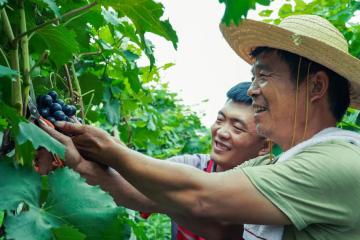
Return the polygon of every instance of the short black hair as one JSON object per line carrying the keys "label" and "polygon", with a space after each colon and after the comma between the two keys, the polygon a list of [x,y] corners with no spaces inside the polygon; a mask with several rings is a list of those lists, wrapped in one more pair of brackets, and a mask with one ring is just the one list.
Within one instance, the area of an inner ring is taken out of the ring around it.
{"label": "short black hair", "polygon": [[299,74],[299,84],[306,80],[308,68],[309,64],[311,64],[309,74],[313,74],[319,71],[323,71],[329,76],[328,98],[330,110],[337,121],[340,121],[345,113],[350,103],[350,96],[349,89],[350,85],[348,80],[331,70],[324,66],[299,55],[284,50],[265,47],[258,47],[251,52],[251,57],[257,58],[261,54],[275,51],[282,60],[287,63],[290,69],[291,73],[292,80],[295,87],[298,72],[298,68],[300,57],[302,57],[300,69]]}
{"label": "short black hair", "polygon": [[231,88],[227,93],[228,100],[232,100],[234,102],[247,104],[245,105],[251,105],[252,103],[252,98],[249,96],[248,96],[247,92],[251,84],[251,82],[241,82]]}

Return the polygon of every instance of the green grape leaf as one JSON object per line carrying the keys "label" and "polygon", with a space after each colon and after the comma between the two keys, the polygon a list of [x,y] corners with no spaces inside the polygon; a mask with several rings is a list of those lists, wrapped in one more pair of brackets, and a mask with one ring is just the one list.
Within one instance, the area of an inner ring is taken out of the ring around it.
{"label": "green grape leaf", "polygon": [[35,149],[30,141],[27,141],[21,144],[16,144],[15,148],[16,150],[16,152],[18,152],[22,158],[23,162],[25,166],[33,166],[33,161],[35,158]]}
{"label": "green grape leaf", "polygon": [[103,98],[104,102],[105,103],[104,108],[106,115],[107,119],[111,125],[115,125],[119,123],[120,119],[120,102],[118,99],[114,98],[109,87],[108,87],[104,90],[104,94]]}
{"label": "green grape leaf", "polygon": [[131,19],[139,33],[143,34],[146,32],[151,32],[158,35],[163,37],[167,40],[171,41],[175,49],[177,49],[178,38],[176,33],[170,24],[169,20],[160,20],[164,12],[163,5],[152,0],[135,0],[127,1],[129,0],[107,1],[99,1],[106,6],[111,6],[119,12],[119,16],[126,16]]}
{"label": "green grape leaf", "polygon": [[55,139],[51,137],[44,131],[40,128],[35,125],[36,124],[25,122],[20,122],[19,125],[19,132],[16,138],[16,140],[19,145],[23,144],[28,141],[30,141],[35,149],[36,149],[41,146],[45,148],[49,151],[55,154],[60,156],[60,158],[65,159],[65,149],[64,145],[63,145]]}
{"label": "green grape leaf", "polygon": [[60,11],[58,6],[57,6],[55,1],[53,0],[41,0],[45,3],[49,6],[49,7],[54,13],[57,17],[60,17]]}
{"label": "green grape leaf", "polygon": [[24,202],[30,205],[37,205],[41,186],[40,185],[40,176],[37,174],[27,169],[23,168],[15,169],[13,165],[9,162],[2,160],[0,162],[0,197],[0,210],[12,210],[16,209],[20,202]]}
{"label": "green grape leaf", "polygon": [[76,40],[76,34],[72,31],[61,25],[59,26],[54,26],[50,25],[50,26],[45,27],[36,32],[35,36],[31,40],[32,45],[36,48],[38,52],[42,52],[47,49],[50,50],[50,54],[49,58],[55,63],[57,67],[59,67],[66,62],[71,59],[74,53],[78,52],[79,46]]}
{"label": "green grape leaf", "polygon": [[87,237],[83,234],[77,229],[71,226],[65,225],[57,228],[53,228],[52,231],[56,240],[83,240]]}
{"label": "green grape leaf", "polygon": [[43,7],[47,6],[52,10],[56,17],[60,17],[61,16],[59,7],[57,5],[55,0],[30,0],[36,4],[40,5],[41,6],[45,6]]}
{"label": "green grape leaf", "polygon": [[[64,230],[64,226],[70,226],[74,228],[72,232],[68,227],[67,230],[69,236],[80,236],[79,232],[87,236],[87,239],[93,240],[98,239],[115,239],[110,237],[103,237],[107,232],[107,228],[99,227],[99,223],[104,226],[111,226],[115,224],[118,226],[118,233],[126,234],[129,230],[127,224],[122,224],[118,223],[118,217],[125,214],[124,209],[117,207],[112,198],[98,187],[90,186],[81,178],[79,174],[67,168],[59,169],[49,174],[48,179],[48,185],[49,191],[45,202],[40,201],[41,180],[39,175],[27,168],[20,168],[16,169],[8,162],[0,161],[0,196],[0,208],[7,211],[5,222],[6,235],[8,239],[25,239],[29,240],[42,239],[50,239],[59,228]],[[124,239],[122,235],[117,235],[118,239]]]}
{"label": "green grape leaf", "polygon": [[237,25],[242,19],[247,17],[247,14],[250,9],[255,9],[256,3],[267,6],[271,3],[272,0],[219,0],[220,3],[224,3],[225,5],[225,10],[224,15],[221,21],[227,25],[228,25],[232,22],[236,24]]}
{"label": "green grape leaf", "polygon": [[20,75],[19,74],[17,71],[13,70],[10,68],[0,65],[0,78],[6,77],[7,78],[12,79]]}

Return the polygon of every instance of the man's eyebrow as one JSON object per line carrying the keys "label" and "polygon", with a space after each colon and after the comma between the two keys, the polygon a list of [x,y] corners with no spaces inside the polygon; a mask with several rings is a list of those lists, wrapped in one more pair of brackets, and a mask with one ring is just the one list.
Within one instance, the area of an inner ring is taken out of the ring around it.
{"label": "man's eyebrow", "polygon": [[251,70],[254,75],[255,73],[255,69],[260,70],[264,70],[270,72],[274,71],[273,70],[268,64],[256,63],[255,63],[252,68],[252,70]]}

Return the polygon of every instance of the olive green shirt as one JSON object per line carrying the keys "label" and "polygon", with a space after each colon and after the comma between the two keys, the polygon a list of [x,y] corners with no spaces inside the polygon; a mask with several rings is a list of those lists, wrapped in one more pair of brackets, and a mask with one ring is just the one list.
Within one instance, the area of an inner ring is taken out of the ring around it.
{"label": "olive green shirt", "polygon": [[317,144],[306,148],[301,152],[286,161],[274,164],[276,160],[270,163],[268,158],[258,157],[239,166],[258,190],[285,214],[291,220],[292,225],[285,226],[283,239],[300,239],[353,240],[360,239],[360,148],[344,141],[334,140]]}

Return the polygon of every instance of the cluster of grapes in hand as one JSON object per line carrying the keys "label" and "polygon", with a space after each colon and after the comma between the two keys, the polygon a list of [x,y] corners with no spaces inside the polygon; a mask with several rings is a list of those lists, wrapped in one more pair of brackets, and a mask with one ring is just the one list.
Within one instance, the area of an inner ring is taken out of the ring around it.
{"label": "cluster of grapes in hand", "polygon": [[50,91],[48,94],[40,96],[37,99],[38,110],[41,116],[49,121],[53,123],[56,121],[63,121],[72,122],[71,117],[75,115],[76,111],[76,107],[73,105],[69,105],[65,104],[63,100],[58,98],[58,94],[54,91]]}

